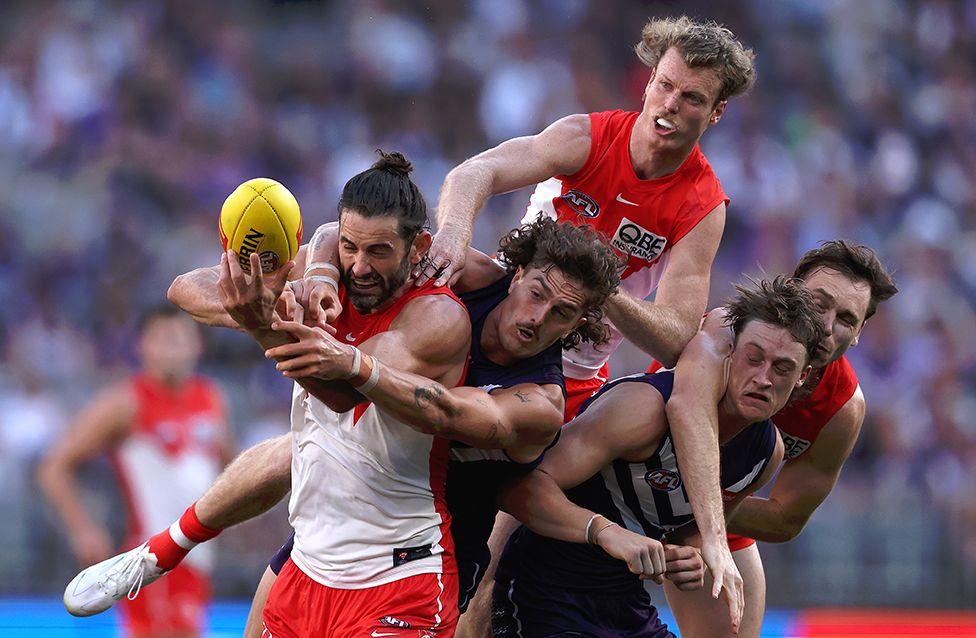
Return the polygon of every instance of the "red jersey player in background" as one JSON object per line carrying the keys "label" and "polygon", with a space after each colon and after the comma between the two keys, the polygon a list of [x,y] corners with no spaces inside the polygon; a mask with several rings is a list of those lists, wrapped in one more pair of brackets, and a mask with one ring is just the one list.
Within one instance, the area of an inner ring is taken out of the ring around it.
{"label": "red jersey player in background", "polygon": [[[826,324],[827,334],[811,361],[812,370],[801,392],[771,419],[781,432],[785,445],[785,462],[773,485],[769,498],[750,496],[744,500],[728,523],[730,548],[744,580],[745,612],[739,631],[740,638],[758,638],[765,606],[765,576],[755,539],[767,542],[785,542],[796,536],[833,488],[859,434],[865,412],[865,401],[853,368],[844,353],[856,343],[867,320],[875,313],[877,306],[898,291],[873,249],[841,240],[833,240],[805,253],[792,275],[805,283]],[[725,310],[710,311],[700,331],[681,355],[675,372],[674,391],[686,400],[676,417],[688,427],[718,427],[718,414],[710,399],[722,390],[733,336],[725,324]],[[696,592],[685,592],[666,586],[667,596],[683,635],[720,637],[732,634],[715,602]]]}
{"label": "red jersey player in background", "polygon": [[[177,519],[186,505],[210,485],[231,456],[233,448],[222,395],[212,381],[193,372],[202,353],[202,342],[196,324],[176,307],[164,306],[149,312],[141,323],[138,345],[141,371],[101,391],[79,414],[66,435],[44,459],[37,475],[43,492],[63,522],[79,565],[97,563],[117,551],[103,525],[92,519],[79,494],[74,474],[80,464],[103,453],[110,454],[128,510],[125,549],[141,543],[145,536]],[[175,570],[166,586],[151,589],[120,607],[129,636],[150,638],[202,635],[205,605],[211,595],[208,573],[213,556],[205,551]]]}
{"label": "red jersey player in background", "polygon": [[[608,378],[607,360],[624,337],[666,365],[674,365],[685,345],[696,334],[708,297],[711,265],[723,232],[728,198],[698,145],[703,133],[722,118],[729,98],[747,91],[755,79],[753,56],[724,26],[682,18],[650,20],[634,50],[651,71],[640,112],[616,111],[573,115],[560,119],[538,134],[509,140],[462,163],[448,174],[441,191],[438,212],[439,231],[431,248],[428,275],[443,283],[453,282],[462,270],[477,214],[490,196],[536,184],[524,222],[542,215],[580,225],[589,224],[605,234],[626,262],[619,292],[606,304],[614,339],[600,350],[585,347],[564,353],[567,420]],[[696,461],[682,464],[686,486],[703,538],[703,557],[714,578],[714,596],[724,591],[734,625],[741,614],[741,580],[727,546],[718,479],[719,452],[716,433],[701,428],[673,430],[678,457]],[[483,587],[458,631],[487,626],[488,587]],[[499,548],[514,526],[510,520],[497,526],[492,548]],[[653,292],[655,301],[644,301]]]}

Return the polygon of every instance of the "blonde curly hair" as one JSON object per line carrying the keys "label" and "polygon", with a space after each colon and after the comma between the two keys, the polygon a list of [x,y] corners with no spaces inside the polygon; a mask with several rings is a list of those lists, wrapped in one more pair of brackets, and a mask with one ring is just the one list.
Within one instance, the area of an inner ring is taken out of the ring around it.
{"label": "blonde curly hair", "polygon": [[655,68],[667,50],[673,47],[677,49],[686,65],[692,68],[711,68],[717,72],[722,84],[716,103],[748,91],[755,81],[754,51],[743,46],[729,29],[713,21],[697,22],[686,16],[675,18],[652,19],[643,27],[641,40],[635,45],[635,51],[639,59],[650,68]]}

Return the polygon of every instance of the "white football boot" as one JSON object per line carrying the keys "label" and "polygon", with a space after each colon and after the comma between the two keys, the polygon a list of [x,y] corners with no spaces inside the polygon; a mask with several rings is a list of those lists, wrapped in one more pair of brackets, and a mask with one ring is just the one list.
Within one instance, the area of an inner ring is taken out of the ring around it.
{"label": "white football boot", "polygon": [[156,556],[148,550],[148,542],[138,547],[91,566],[80,572],[66,587],[63,598],[64,605],[68,612],[75,616],[85,617],[100,613],[111,607],[125,596],[131,600],[135,599],[142,587],[153,582],[167,572],[156,566]]}

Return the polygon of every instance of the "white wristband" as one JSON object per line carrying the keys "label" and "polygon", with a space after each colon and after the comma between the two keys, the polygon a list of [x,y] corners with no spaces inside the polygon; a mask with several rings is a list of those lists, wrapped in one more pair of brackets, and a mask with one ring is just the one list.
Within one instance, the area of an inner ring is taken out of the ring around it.
{"label": "white wristband", "polygon": [[303,275],[307,278],[310,272],[317,269],[325,269],[334,272],[337,277],[340,271],[338,267],[331,263],[327,262],[313,262],[307,266]]}
{"label": "white wristband", "polygon": [[350,379],[355,378],[359,374],[360,370],[362,361],[362,353],[357,347],[353,346],[354,358],[351,373],[345,378]]}
{"label": "white wristband", "polygon": [[584,536],[586,544],[591,544],[590,537],[590,531],[593,521],[597,518],[601,516],[600,514],[595,514],[591,516],[585,528]]}
{"label": "white wristband", "polygon": [[367,381],[358,387],[354,386],[357,391],[364,395],[374,389],[378,382],[380,371],[380,365],[378,360],[374,357],[372,357],[373,367],[370,376]]}
{"label": "white wristband", "polygon": [[305,276],[304,279],[311,281],[318,281],[323,282],[329,284],[337,291],[339,287],[337,281],[333,278],[327,275],[314,275],[310,276]]}

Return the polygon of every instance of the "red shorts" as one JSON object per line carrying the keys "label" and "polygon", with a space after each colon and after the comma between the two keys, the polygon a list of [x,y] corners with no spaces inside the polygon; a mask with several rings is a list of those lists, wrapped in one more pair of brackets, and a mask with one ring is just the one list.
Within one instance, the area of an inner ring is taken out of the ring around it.
{"label": "red shorts", "polygon": [[327,587],[311,579],[289,559],[285,564],[270,591],[264,612],[263,638],[294,638],[310,636],[327,636],[331,638],[364,638],[383,636],[402,638],[450,638],[454,636],[458,617],[458,584],[456,574],[420,574],[382,585],[363,589],[342,589]]}
{"label": "red shorts", "polygon": [[565,377],[565,383],[567,395],[564,416],[564,424],[575,418],[582,404],[596,393],[609,379],[609,364],[605,363],[596,376],[590,379],[582,380]]}
{"label": "red shorts", "polygon": [[739,551],[755,544],[757,542],[753,539],[729,533],[727,536],[727,540],[730,551],[733,552]]}
{"label": "red shorts", "polygon": [[135,600],[122,599],[119,609],[128,635],[161,634],[203,634],[207,605],[211,595],[209,578],[192,568],[182,564],[151,585],[141,589]]}

